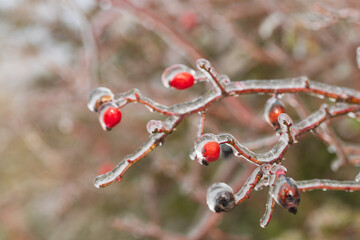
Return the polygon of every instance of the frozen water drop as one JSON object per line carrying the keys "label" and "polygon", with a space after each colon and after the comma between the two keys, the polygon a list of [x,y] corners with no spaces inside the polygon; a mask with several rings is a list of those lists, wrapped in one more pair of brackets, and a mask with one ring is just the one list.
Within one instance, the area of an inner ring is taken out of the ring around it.
{"label": "frozen water drop", "polygon": [[337,159],[333,161],[330,166],[331,170],[334,172],[338,171],[342,164],[342,163],[343,162],[338,159]]}
{"label": "frozen water drop", "polygon": [[212,67],[211,63],[207,60],[202,58],[200,60],[199,58],[196,62],[196,64],[199,70],[203,70],[204,68],[207,69],[211,69]]}
{"label": "frozen water drop", "polygon": [[196,73],[195,70],[194,70],[190,68],[185,65],[181,64],[175,64],[165,69],[161,77],[162,82],[163,84],[166,88],[170,88],[170,83],[178,73],[187,72],[194,76],[195,76]]}
{"label": "frozen water drop", "polygon": [[336,147],[333,145],[329,145],[327,149],[329,153],[335,153],[336,151]]}
{"label": "frozen water drop", "polygon": [[351,118],[357,119],[356,118],[356,114],[352,112],[349,112],[347,115]]}
{"label": "frozen water drop", "polygon": [[157,120],[151,120],[147,123],[146,128],[147,130],[150,134],[162,132],[164,129],[164,125],[163,121]]}
{"label": "frozen water drop", "polygon": [[235,197],[233,191],[233,189],[228,185],[224,183],[216,183],[209,187],[207,191],[206,199],[209,209],[214,212],[227,212],[231,210],[235,205]]}
{"label": "frozen water drop", "polygon": [[230,83],[231,82],[230,78],[226,75],[221,75],[217,77],[219,81],[222,85],[226,85]]}
{"label": "frozen water drop", "polygon": [[108,102],[113,100],[114,96],[110,89],[104,87],[100,87],[95,89],[89,94],[88,103],[88,105],[87,105],[90,110],[91,111],[95,111],[96,113],[103,103]]}

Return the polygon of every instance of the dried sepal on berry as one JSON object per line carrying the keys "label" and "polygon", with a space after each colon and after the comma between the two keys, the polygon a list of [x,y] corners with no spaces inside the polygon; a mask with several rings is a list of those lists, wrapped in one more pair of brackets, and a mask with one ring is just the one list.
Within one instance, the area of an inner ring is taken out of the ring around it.
{"label": "dried sepal on berry", "polygon": [[276,181],[275,180],[274,186],[271,192],[272,196],[279,205],[285,208],[291,213],[296,214],[297,212],[297,208],[300,203],[300,193],[297,186],[295,181],[291,178],[287,177],[284,175],[280,175]]}
{"label": "dried sepal on berry", "polygon": [[100,108],[99,120],[103,129],[106,130],[110,130],[117,125],[121,121],[122,115],[121,111],[113,104],[110,103],[105,105]]}
{"label": "dried sepal on berry", "polygon": [[114,97],[114,95],[110,89],[103,87],[99,87],[95,89],[89,94],[88,103],[88,107],[90,110],[91,111],[98,112],[99,110],[103,105],[112,101]]}
{"label": "dried sepal on berry", "polygon": [[176,64],[166,68],[161,77],[163,85],[167,88],[172,87],[176,89],[181,90],[189,88],[193,86],[195,82],[195,77],[196,71],[184,65],[180,64]]}
{"label": "dried sepal on berry", "polygon": [[267,100],[267,101],[265,105],[265,111],[264,115],[267,122],[277,130],[280,128],[279,121],[278,123],[278,118],[280,114],[285,113],[285,108],[281,101],[275,96],[274,96]]}
{"label": "dried sepal on berry", "polygon": [[235,197],[233,191],[233,189],[228,185],[224,183],[216,183],[212,185],[211,185],[207,191],[207,204],[210,210],[217,213],[222,212],[227,212],[234,208],[235,204]]}

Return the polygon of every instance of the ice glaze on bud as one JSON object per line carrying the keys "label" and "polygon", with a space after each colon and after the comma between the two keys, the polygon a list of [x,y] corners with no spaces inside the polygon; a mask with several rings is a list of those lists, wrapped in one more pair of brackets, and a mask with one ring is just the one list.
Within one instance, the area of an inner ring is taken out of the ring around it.
{"label": "ice glaze on bud", "polygon": [[[213,141],[205,143],[203,147],[202,146],[202,150],[203,160],[204,160],[209,163],[209,162],[213,162],[217,160],[219,158],[221,151],[220,146],[217,141]],[[204,165],[206,165],[205,163]]]}
{"label": "ice glaze on bud", "polygon": [[292,178],[286,177],[282,175],[275,181],[274,188],[271,194],[272,196],[279,205],[285,208],[291,213],[296,214],[297,212],[297,208],[300,202],[300,195],[299,191],[295,182]]}
{"label": "ice glaze on bud", "polygon": [[283,104],[282,103],[276,96],[272,97],[266,102],[265,109],[265,118],[268,123],[273,126],[276,130],[280,128],[279,121],[278,123],[278,118],[281,113],[285,113],[285,109]]}
{"label": "ice glaze on bud", "polygon": [[181,72],[177,74],[176,74],[172,80],[169,83],[170,86],[179,90],[181,90],[189,88],[193,86],[195,81],[194,77],[191,73],[187,72]]}
{"label": "ice glaze on bud", "polygon": [[234,208],[235,204],[235,197],[233,191],[231,187],[224,183],[216,183],[209,187],[209,188],[207,192],[207,202],[208,206],[211,211],[219,213],[220,212],[227,212]]}

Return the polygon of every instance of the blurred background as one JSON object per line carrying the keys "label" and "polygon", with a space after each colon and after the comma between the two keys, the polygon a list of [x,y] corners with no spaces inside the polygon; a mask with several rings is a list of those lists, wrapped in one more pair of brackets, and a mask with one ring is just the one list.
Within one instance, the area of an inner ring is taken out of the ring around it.
{"label": "blurred background", "polygon": [[[192,99],[207,91],[208,85],[200,84],[189,90],[179,91],[163,88],[160,78],[163,70],[174,63],[182,63],[194,68],[196,59],[203,57],[209,59],[219,73],[229,75],[232,80],[286,78],[305,75],[313,80],[360,90],[360,72],[356,60],[356,49],[360,44],[360,2],[356,0],[331,1],[295,0],[190,0],[186,1],[144,0],[0,0],[0,180],[0,239],[20,240],[47,239],[293,239],[360,239],[360,193],[314,191],[304,193],[296,216],[277,206],[269,226],[264,230],[258,225],[265,208],[266,189],[252,193],[251,199],[247,200],[227,214],[211,214],[205,203],[206,189],[214,182],[223,181],[238,189],[253,169],[246,161],[223,154],[220,160],[206,168],[188,158],[194,142],[198,116],[190,116],[166,139],[165,144],[134,165],[125,175],[121,183],[115,183],[104,189],[97,189],[92,185],[95,176],[117,164],[124,156],[136,150],[149,137],[145,127],[148,120],[165,118],[150,112],[141,105],[132,104],[125,107],[121,124],[108,133],[101,129],[97,115],[87,110],[87,96],[92,89],[99,86],[109,87],[116,94],[136,87],[146,96],[168,106]],[[330,122],[329,131],[341,147],[354,150],[351,163],[334,172],[330,167],[335,158],[345,157],[312,134],[307,134],[286,153],[284,164],[288,169],[288,175],[296,180],[319,178],[353,180],[359,170],[354,167],[359,162],[360,126],[358,119],[341,117]],[[269,95],[246,95],[216,103],[209,111],[204,132],[214,133],[229,132],[252,150],[259,152],[268,150],[275,142],[274,133],[263,117],[264,105]],[[297,121],[327,101],[300,94],[282,97],[289,114]]]}

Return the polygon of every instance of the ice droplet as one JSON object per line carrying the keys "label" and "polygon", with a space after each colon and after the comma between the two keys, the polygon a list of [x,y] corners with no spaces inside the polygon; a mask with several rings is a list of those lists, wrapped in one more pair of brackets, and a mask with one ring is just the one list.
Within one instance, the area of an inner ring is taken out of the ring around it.
{"label": "ice droplet", "polygon": [[157,120],[151,120],[147,123],[146,128],[149,134],[164,132],[163,131],[165,127],[164,126],[164,125],[163,121]]}
{"label": "ice droplet", "polygon": [[352,112],[349,112],[347,115],[351,118],[357,119],[356,118],[356,114]]}
{"label": "ice droplet", "polygon": [[208,60],[201,58],[197,60],[196,63],[197,66],[199,70],[203,70],[203,68],[209,69],[213,67],[212,66],[211,64]]}
{"label": "ice droplet", "polygon": [[336,147],[333,145],[329,145],[327,149],[329,153],[335,153],[336,151]]}
{"label": "ice droplet", "polygon": [[223,75],[220,75],[217,77],[219,81],[222,85],[226,85],[230,83],[231,82],[230,78],[226,75],[222,74]]}
{"label": "ice droplet", "polygon": [[211,64],[208,60],[204,59],[201,58],[196,61],[197,68],[201,71],[205,72],[204,73],[209,71],[210,72],[215,76],[217,75],[214,69]]}
{"label": "ice droplet", "polygon": [[234,195],[233,190],[230,186],[224,183],[216,183],[212,185],[211,185],[207,191],[206,199],[209,209],[214,212],[226,212],[231,210],[235,205],[235,199]]}
{"label": "ice droplet", "polygon": [[114,97],[114,95],[110,89],[103,87],[99,87],[95,89],[89,94],[88,103],[88,105],[87,105],[90,111],[92,111],[96,112],[101,105],[101,98],[107,96],[107,100],[112,100]]}
{"label": "ice droplet", "polygon": [[170,82],[174,77],[177,74],[183,72],[188,72],[194,76],[195,76],[196,72],[192,69],[185,65],[181,64],[175,64],[165,69],[161,77],[162,82],[163,84],[166,88],[170,88]]}
{"label": "ice droplet", "polygon": [[195,152],[196,157],[194,158],[201,164],[203,164],[202,159],[203,161],[202,149],[204,145],[208,142],[210,142],[214,141],[220,143],[220,140],[218,136],[213,134],[209,134],[204,134],[198,137],[196,141],[194,146]]}

